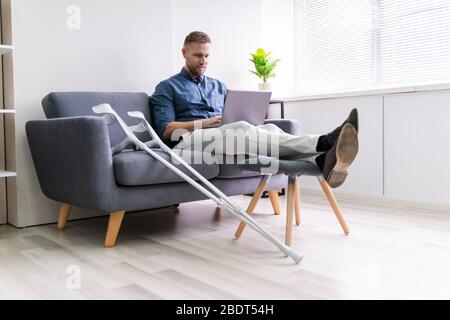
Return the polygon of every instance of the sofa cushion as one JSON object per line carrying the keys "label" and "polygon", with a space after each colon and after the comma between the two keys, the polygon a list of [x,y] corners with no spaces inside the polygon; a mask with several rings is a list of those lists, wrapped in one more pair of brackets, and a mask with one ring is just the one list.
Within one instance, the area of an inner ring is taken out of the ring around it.
{"label": "sofa cushion", "polygon": [[[184,180],[158,160],[149,155],[144,151],[124,151],[113,156],[113,164],[116,183],[120,185],[129,186],[148,185],[168,183],[185,182]],[[193,153],[187,154],[186,152],[182,153],[178,150],[172,150],[186,160],[196,170],[203,176],[208,179],[216,177],[219,172],[218,164],[207,164],[203,163],[199,164],[195,161],[193,161],[195,156],[201,157],[201,153]],[[159,149],[152,149],[163,158],[169,161],[186,174],[196,180],[198,180],[180,164],[175,163],[168,154]]]}

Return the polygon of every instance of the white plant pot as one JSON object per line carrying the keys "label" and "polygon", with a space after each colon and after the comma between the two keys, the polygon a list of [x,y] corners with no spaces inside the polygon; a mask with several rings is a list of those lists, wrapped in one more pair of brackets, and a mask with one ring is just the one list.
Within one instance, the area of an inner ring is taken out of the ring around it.
{"label": "white plant pot", "polygon": [[272,84],[267,82],[263,83],[258,83],[259,90],[264,91],[272,91]]}

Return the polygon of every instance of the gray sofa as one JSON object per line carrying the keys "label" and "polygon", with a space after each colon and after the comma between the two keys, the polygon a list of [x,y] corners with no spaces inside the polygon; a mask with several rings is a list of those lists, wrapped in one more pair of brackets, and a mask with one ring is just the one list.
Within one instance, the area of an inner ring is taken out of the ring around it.
{"label": "gray sofa", "polygon": [[[143,151],[129,149],[115,155],[111,151],[111,147],[120,142],[125,136],[119,127],[113,126],[108,127],[103,118],[93,113],[90,107],[102,103],[109,103],[130,126],[136,121],[125,114],[129,111],[140,110],[151,122],[149,96],[144,93],[63,92],[49,93],[43,100],[42,104],[47,120],[28,121],[25,128],[36,171],[42,191],[48,198],[61,203],[58,224],[58,229],[63,229],[66,225],[72,206],[101,211],[110,214],[105,242],[105,246],[110,247],[114,246],[125,212],[149,209],[205,199],[205,196]],[[253,193],[261,179],[258,173],[251,171],[242,171],[235,165],[217,165],[197,164],[193,167],[229,196]],[[275,124],[288,133],[298,134],[300,124],[296,121],[280,119],[267,121]],[[280,189],[286,186],[287,176],[277,175],[270,180],[266,190]],[[278,199],[276,192],[270,192],[275,210]],[[160,152],[169,160],[171,158]]]}

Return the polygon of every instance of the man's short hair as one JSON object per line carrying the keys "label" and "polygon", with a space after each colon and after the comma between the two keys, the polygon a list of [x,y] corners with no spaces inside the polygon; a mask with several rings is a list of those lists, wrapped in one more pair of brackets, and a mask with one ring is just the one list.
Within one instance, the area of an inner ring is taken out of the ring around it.
{"label": "man's short hair", "polygon": [[187,44],[192,43],[211,43],[211,41],[209,35],[203,32],[199,31],[194,31],[192,32],[186,36],[183,46],[185,47]]}

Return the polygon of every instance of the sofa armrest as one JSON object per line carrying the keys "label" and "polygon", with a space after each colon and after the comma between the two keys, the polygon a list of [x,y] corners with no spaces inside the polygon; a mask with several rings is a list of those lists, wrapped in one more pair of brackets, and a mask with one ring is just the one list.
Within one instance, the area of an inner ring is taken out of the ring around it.
{"label": "sofa armrest", "polygon": [[110,142],[107,125],[103,118],[91,116],[92,117],[75,117],[30,121],[26,123],[26,132],[34,164],[41,188],[44,194],[53,200],[67,203],[90,209],[95,209],[99,207],[98,202],[105,201],[110,197],[115,185]]}
{"label": "sofa armrest", "polygon": [[299,135],[300,133],[300,123],[298,120],[290,119],[266,119],[264,124],[268,124],[270,123],[274,124],[284,131],[285,132],[292,135]]}

